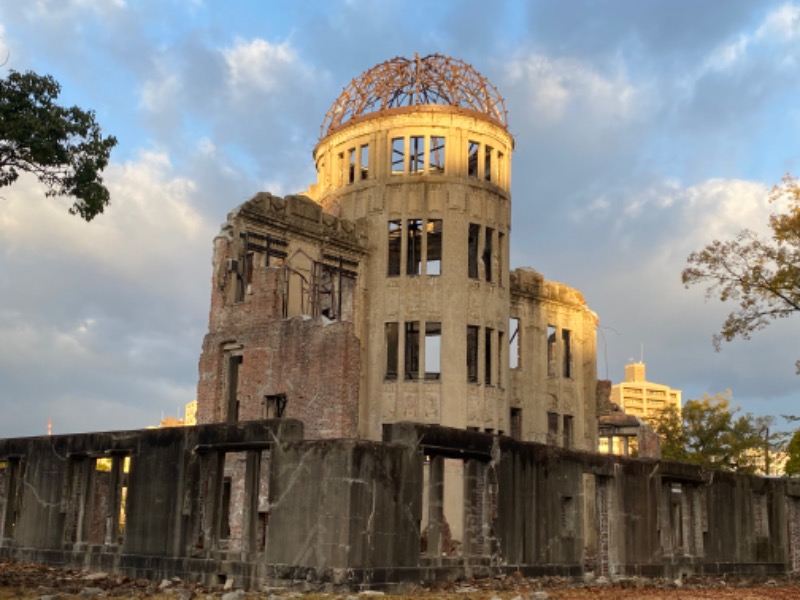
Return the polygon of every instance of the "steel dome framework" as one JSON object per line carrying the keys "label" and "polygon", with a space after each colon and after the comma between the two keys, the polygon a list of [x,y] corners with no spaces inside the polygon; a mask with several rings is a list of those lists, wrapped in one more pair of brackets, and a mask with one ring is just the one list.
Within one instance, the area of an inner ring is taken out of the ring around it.
{"label": "steel dome framework", "polygon": [[321,139],[355,118],[396,108],[427,105],[455,106],[480,112],[507,128],[507,113],[503,99],[495,87],[470,65],[460,60],[437,54],[423,57],[415,56],[413,60],[399,57],[386,61],[363,73],[346,87],[328,111],[321,128]]}

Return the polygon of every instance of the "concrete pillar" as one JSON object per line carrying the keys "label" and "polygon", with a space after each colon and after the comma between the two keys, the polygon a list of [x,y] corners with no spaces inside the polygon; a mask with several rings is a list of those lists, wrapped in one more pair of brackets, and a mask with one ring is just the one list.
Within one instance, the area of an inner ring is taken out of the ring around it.
{"label": "concrete pillar", "polygon": [[243,553],[255,553],[258,549],[257,529],[258,525],[258,504],[261,455],[261,450],[249,450],[246,454],[245,481],[245,492],[243,512],[242,545]]}
{"label": "concrete pillar", "polygon": [[106,527],[104,545],[116,545],[118,540],[119,521],[121,504],[121,496],[124,462],[124,456],[113,456],[109,481],[109,488],[105,512]]}
{"label": "concrete pillar", "polygon": [[442,539],[444,519],[444,457],[436,456],[430,459],[428,490],[428,532],[427,555],[431,557],[441,557],[442,551]]}

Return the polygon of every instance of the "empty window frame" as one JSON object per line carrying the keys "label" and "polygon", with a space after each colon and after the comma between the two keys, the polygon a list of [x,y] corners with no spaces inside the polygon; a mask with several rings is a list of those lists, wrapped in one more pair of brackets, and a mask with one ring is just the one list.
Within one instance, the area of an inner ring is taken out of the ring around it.
{"label": "empty window frame", "polygon": [[474,279],[478,279],[479,275],[478,262],[478,252],[480,229],[480,225],[471,223],[469,226],[468,239],[468,277]]}
{"label": "empty window frame", "polygon": [[440,380],[441,370],[441,322],[426,322],[425,327],[425,380]]}
{"label": "empty window frame", "polygon": [[493,148],[487,145],[484,149],[484,177],[485,181],[493,181],[492,168],[492,160]]}
{"label": "empty window frame", "polygon": [[471,383],[478,383],[478,350],[479,326],[468,325],[466,335],[466,351],[467,381]]}
{"label": "empty window frame", "polygon": [[509,369],[517,369],[521,367],[520,352],[520,340],[521,342],[520,322],[519,318],[515,318],[511,317],[509,321]]}
{"label": "empty window frame", "polygon": [[424,164],[425,158],[425,140],[424,136],[411,136],[409,139],[410,144],[409,155],[409,172],[413,174],[423,174],[425,166]]}
{"label": "empty window frame", "polygon": [[440,219],[427,220],[426,229],[426,275],[441,275],[443,241],[443,221]]}
{"label": "empty window frame", "polygon": [[403,174],[405,171],[405,138],[401,137],[393,138],[391,142],[391,174]]}
{"label": "empty window frame", "polygon": [[551,445],[555,445],[557,440],[558,435],[559,417],[558,413],[552,412],[547,412],[547,443]]}
{"label": "empty window frame", "polygon": [[510,408],[510,428],[509,432],[511,437],[516,440],[521,441],[522,439],[522,408]]}
{"label": "empty window frame", "polygon": [[365,181],[368,177],[369,169],[369,147],[368,143],[360,146],[360,179]]}
{"label": "empty window frame", "polygon": [[337,187],[340,187],[344,185],[345,161],[345,156],[343,152],[340,152],[338,155],[337,167],[338,165],[337,174]]}
{"label": "empty window frame", "polygon": [[496,375],[497,386],[502,389],[504,385],[503,375],[504,371],[503,366],[503,356],[505,349],[505,337],[503,331],[497,331],[497,337],[497,377]]}
{"label": "empty window frame", "polygon": [[407,380],[415,380],[419,378],[420,328],[419,322],[407,322],[405,325],[405,355],[404,366],[405,364],[404,377]]}
{"label": "empty window frame", "polygon": [[547,374],[551,377],[556,377],[556,366],[557,344],[556,334],[557,332],[556,327],[548,324],[547,331]]}
{"label": "empty window frame", "polygon": [[406,266],[406,275],[418,275],[421,273],[422,251],[423,219],[408,219],[407,224]]}
{"label": "empty window frame", "polygon": [[385,324],[385,348],[386,360],[385,379],[391,381],[397,380],[398,374],[399,331],[399,323],[395,322],[389,322]]}
{"label": "empty window frame", "polygon": [[572,415],[563,415],[562,433],[563,447],[566,448],[572,448],[574,445],[574,420]]}
{"label": "empty window frame", "polygon": [[497,261],[497,283],[501,286],[503,285],[504,271],[505,234],[498,231],[496,255]]}
{"label": "empty window frame", "polygon": [[275,395],[267,395],[264,399],[264,419],[278,419],[284,417],[287,401],[285,394],[277,394]]}
{"label": "empty window frame", "polygon": [[499,152],[497,154],[497,168],[495,181],[498,185],[502,185],[504,178],[505,157],[503,153]]}
{"label": "empty window frame", "polygon": [[348,150],[348,184],[354,183],[356,179],[356,148],[352,148]]}
{"label": "empty window frame", "polygon": [[402,231],[402,220],[390,220],[388,223],[388,249],[387,276],[399,276],[401,272]]}
{"label": "empty window frame", "polygon": [[469,141],[468,144],[468,170],[467,168],[468,177],[474,178],[478,178],[478,169],[479,165],[478,160],[480,145],[477,141]]}
{"label": "empty window frame", "polygon": [[239,420],[239,402],[238,398],[239,382],[239,371],[243,361],[243,355],[235,355],[227,354],[227,412],[226,419],[228,423],[233,423]]}
{"label": "empty window frame", "polygon": [[493,250],[493,239],[494,231],[492,228],[486,227],[484,233],[484,249],[482,255],[482,259],[484,266],[484,272],[486,282],[491,282],[493,274],[492,268]]}
{"label": "empty window frame", "polygon": [[429,161],[429,165],[428,169],[430,174],[443,174],[445,169],[445,138],[437,136],[430,136]]}
{"label": "empty window frame", "polygon": [[489,328],[485,328],[484,335],[485,340],[484,349],[484,380],[486,385],[491,385],[494,380],[492,370],[493,364],[492,343],[493,329]]}
{"label": "empty window frame", "polygon": [[562,345],[563,367],[563,378],[571,378],[572,374],[571,365],[572,360],[571,351],[571,332],[567,329],[562,329]]}

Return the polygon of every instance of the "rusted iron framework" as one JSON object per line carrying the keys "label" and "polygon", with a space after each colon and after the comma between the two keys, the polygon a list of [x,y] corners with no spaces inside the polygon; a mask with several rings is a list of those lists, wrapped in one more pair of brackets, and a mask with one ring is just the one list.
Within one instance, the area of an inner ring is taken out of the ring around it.
{"label": "rusted iron framework", "polygon": [[437,54],[421,57],[415,54],[414,60],[398,57],[385,62],[363,73],[345,88],[328,111],[321,128],[321,139],[351,119],[365,115],[395,108],[419,105],[450,105],[474,110],[486,115],[507,128],[507,113],[503,99],[495,87],[470,65],[460,60]]}

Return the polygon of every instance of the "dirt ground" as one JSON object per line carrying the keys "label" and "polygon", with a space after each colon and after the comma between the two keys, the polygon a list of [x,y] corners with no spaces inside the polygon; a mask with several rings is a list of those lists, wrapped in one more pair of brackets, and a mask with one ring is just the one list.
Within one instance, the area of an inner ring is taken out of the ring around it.
{"label": "dirt ground", "polygon": [[[558,578],[528,579],[520,577],[498,577],[498,578],[439,585],[434,588],[421,587],[393,597],[399,600],[532,600],[573,599],[577,600],[628,599],[668,600],[733,599],[739,600],[800,599],[800,581],[793,579],[766,580],[690,578],[679,582],[633,578],[610,583],[600,580],[584,583]],[[160,582],[132,579],[127,577],[4,561],[0,566],[0,600],[22,598],[47,598],[57,600],[103,598],[169,600],[218,599],[231,592],[220,588],[212,589],[174,579]],[[273,600],[287,600],[302,596],[302,600],[360,600],[374,600],[375,592],[363,594],[332,593],[324,594],[319,592],[303,594],[289,589],[275,588],[265,591],[240,594],[238,598]]]}

